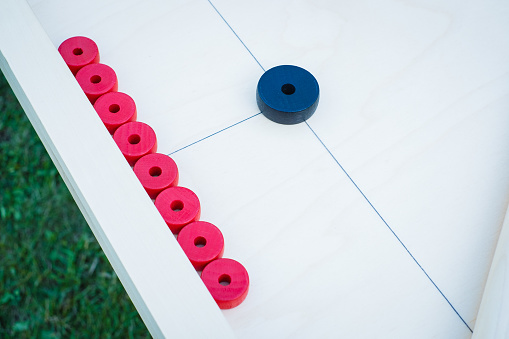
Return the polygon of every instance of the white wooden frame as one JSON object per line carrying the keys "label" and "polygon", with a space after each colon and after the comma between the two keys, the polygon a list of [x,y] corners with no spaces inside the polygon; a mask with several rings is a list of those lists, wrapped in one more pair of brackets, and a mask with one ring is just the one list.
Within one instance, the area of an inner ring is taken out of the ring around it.
{"label": "white wooden frame", "polygon": [[[222,314],[184,254],[118,149],[70,72],[25,1],[8,0],[0,2],[0,66],[69,189],[146,325],[154,337],[196,338],[217,337],[225,338],[232,337],[232,333]],[[155,271],[158,276],[158,280],[150,279]],[[113,172],[107,168],[119,169]]]}
{"label": "white wooden frame", "polygon": [[472,338],[482,339],[483,338],[507,338],[509,335],[509,290],[508,286],[509,260],[509,209],[502,227],[497,246],[484,292]]}

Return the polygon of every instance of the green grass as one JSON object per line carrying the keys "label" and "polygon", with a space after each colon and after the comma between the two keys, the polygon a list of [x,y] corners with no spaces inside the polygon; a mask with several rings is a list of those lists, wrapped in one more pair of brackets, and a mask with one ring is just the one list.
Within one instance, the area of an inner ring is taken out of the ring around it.
{"label": "green grass", "polygon": [[0,338],[72,338],[76,337],[91,338],[129,338],[150,337],[147,330],[77,207],[46,151],[11,91],[4,77],[0,72],[0,279]]}

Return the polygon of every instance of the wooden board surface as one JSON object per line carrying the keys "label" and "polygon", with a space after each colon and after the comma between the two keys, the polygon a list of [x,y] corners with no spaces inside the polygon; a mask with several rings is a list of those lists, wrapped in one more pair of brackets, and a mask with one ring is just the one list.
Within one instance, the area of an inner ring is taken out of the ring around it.
{"label": "wooden board surface", "polygon": [[503,339],[509,337],[509,324],[507,320],[509,317],[509,291],[507,275],[509,271],[509,262],[508,258],[509,248],[509,209],[504,221],[493,259],[483,295],[476,322],[475,330],[472,338],[477,339],[490,338]]}
{"label": "wooden board surface", "polygon": [[[303,337],[468,338],[471,334],[501,224],[506,211],[509,188],[509,114],[509,76],[508,9],[502,1],[439,2],[359,1],[153,1],[91,2],[78,10],[75,4],[58,0],[30,1],[30,5],[55,46],[70,36],[85,35],[97,41],[103,62],[116,69],[120,90],[131,95],[138,105],[138,119],[151,125],[157,133],[160,153],[172,154],[180,168],[182,185],[194,190],[202,200],[202,219],[216,224],[224,233],[226,244],[225,255],[243,262],[251,275],[251,293],[240,307],[222,312],[238,337]],[[264,70],[280,64],[297,64],[315,75],[322,91],[317,113],[305,124],[284,127],[267,121],[259,112],[254,99],[255,86]]]}

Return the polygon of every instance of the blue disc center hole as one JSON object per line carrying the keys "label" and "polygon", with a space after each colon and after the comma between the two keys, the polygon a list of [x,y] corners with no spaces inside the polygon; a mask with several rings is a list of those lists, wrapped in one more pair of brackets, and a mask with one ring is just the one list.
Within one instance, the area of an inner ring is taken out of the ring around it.
{"label": "blue disc center hole", "polygon": [[296,90],[294,85],[287,83],[289,84],[284,84],[281,88],[281,90],[284,94],[289,95],[290,95],[296,92],[294,91]]}

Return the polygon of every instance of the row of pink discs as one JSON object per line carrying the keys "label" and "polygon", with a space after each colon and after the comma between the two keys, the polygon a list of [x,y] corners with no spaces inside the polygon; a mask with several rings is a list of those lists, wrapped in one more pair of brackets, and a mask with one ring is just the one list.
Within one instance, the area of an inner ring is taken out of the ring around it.
{"label": "row of pink discs", "polygon": [[73,37],[64,41],[58,49],[64,60],[95,109],[121,151],[150,197],[155,200],[155,205],[171,231],[177,235],[177,240],[196,270],[202,271],[201,278],[220,308],[225,309],[232,308],[238,305],[246,298],[249,286],[249,277],[243,265],[232,259],[222,258],[224,247],[223,235],[217,227],[210,223],[199,220],[201,210],[199,200],[195,193],[184,187],[178,186],[179,175],[177,166],[171,157],[157,152],[157,141],[155,133],[149,125],[137,121],[137,112],[135,102],[129,95],[119,92],[117,76],[112,68],[100,63],[99,51],[95,42],[85,37]]}

